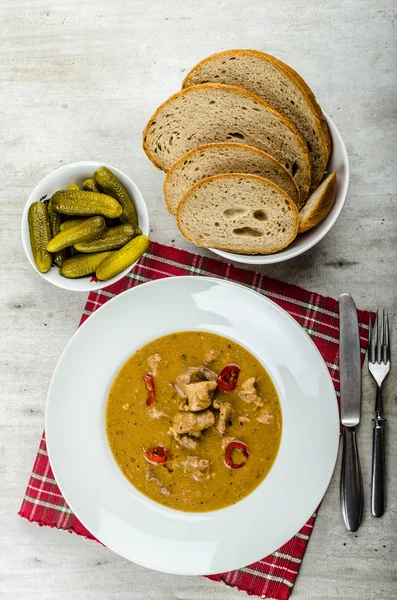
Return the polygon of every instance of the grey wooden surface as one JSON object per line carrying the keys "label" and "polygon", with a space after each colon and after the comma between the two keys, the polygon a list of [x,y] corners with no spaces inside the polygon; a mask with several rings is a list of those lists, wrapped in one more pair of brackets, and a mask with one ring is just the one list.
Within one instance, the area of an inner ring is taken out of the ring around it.
{"label": "grey wooden surface", "polygon": [[[187,248],[162,202],[162,176],[146,159],[141,148],[141,131],[155,107],[178,88],[184,73],[201,58],[220,49],[250,47],[272,52],[295,67],[314,89],[323,108],[334,118],[347,144],[351,165],[351,186],[346,206],[336,226],[318,246],[296,260],[262,269],[268,275],[334,296],[349,290],[361,308],[389,307],[394,334],[397,329],[396,276],[396,126],[395,111],[396,7],[393,1],[335,0],[331,3],[312,0],[202,0],[198,1],[105,0],[2,0],[0,69],[1,83],[1,264],[0,471],[0,596],[1,600],[131,599],[236,600],[244,595],[225,586],[202,579],[159,574],[131,564],[99,545],[62,532],[39,528],[16,517],[44,424],[44,405],[50,378],[61,352],[77,326],[86,297],[54,288],[33,272],[22,251],[19,232],[21,211],[31,190],[44,175],[60,165],[86,158],[112,163],[130,175],[142,190],[150,211],[153,239]],[[322,506],[292,597],[296,600],[365,599],[397,599],[397,550],[396,369],[386,385],[388,477],[388,509],[381,521],[370,517],[368,504],[374,386],[364,372],[363,416],[359,436],[365,491],[365,519],[357,535],[346,533],[339,512],[338,486],[339,464]]]}

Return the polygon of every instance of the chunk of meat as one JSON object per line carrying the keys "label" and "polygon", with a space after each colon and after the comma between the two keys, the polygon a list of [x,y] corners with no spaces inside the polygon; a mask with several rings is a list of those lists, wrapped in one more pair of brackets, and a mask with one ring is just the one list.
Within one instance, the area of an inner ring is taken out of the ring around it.
{"label": "chunk of meat", "polygon": [[231,425],[232,423],[233,410],[232,406],[228,403],[224,403],[216,401],[214,401],[213,405],[215,409],[219,409],[220,412],[217,427],[218,432],[223,436],[226,431],[227,427]]}
{"label": "chunk of meat", "polygon": [[257,394],[256,385],[256,377],[252,377],[242,383],[239,395],[241,399],[250,404],[252,404],[254,411],[258,408],[263,406],[263,403]]}
{"label": "chunk of meat", "polygon": [[213,392],[214,392],[217,386],[216,382],[212,381],[201,381],[203,382],[192,383],[185,386],[185,390],[187,398],[187,404],[183,406],[183,410],[189,410],[193,412],[197,412],[206,409],[211,405]]}
{"label": "chunk of meat", "polygon": [[186,385],[190,384],[194,378],[197,378],[198,374],[198,367],[188,367],[178,376],[177,376],[175,384],[175,388],[177,392],[182,398],[186,398],[186,394],[185,389]]}
{"label": "chunk of meat", "polygon": [[198,441],[188,435],[184,435],[180,436],[180,435],[176,433],[171,429],[168,433],[175,439],[178,444],[188,449],[194,449],[198,446]]}
{"label": "chunk of meat", "polygon": [[191,472],[193,479],[199,482],[208,481],[212,478],[211,468],[211,464],[209,460],[205,459],[195,456],[189,456],[185,461],[181,463],[185,469],[185,471]]}
{"label": "chunk of meat", "polygon": [[268,412],[266,409],[262,409],[257,415],[256,418],[257,421],[266,424],[268,424],[272,422],[274,418],[274,416],[269,413]]}
{"label": "chunk of meat", "polygon": [[188,435],[185,435],[180,437],[179,442],[182,446],[188,449],[196,449],[198,444],[197,440],[194,439]]}
{"label": "chunk of meat", "polygon": [[151,371],[152,375],[155,376],[158,374],[158,370],[159,364],[162,360],[160,355],[157,353],[147,358]]}
{"label": "chunk of meat", "polygon": [[199,373],[208,381],[216,382],[218,377],[217,373],[216,373],[210,369],[204,366],[201,366],[197,369],[199,369]]}
{"label": "chunk of meat", "polygon": [[217,374],[209,369],[203,366],[197,367],[189,367],[176,378],[175,387],[178,394],[183,398],[187,398],[186,386],[192,383],[199,382],[203,380],[212,381],[216,382],[217,378]]}
{"label": "chunk of meat", "polygon": [[202,431],[214,425],[215,419],[213,414],[210,410],[206,410],[200,413],[184,412],[186,413],[181,412],[176,415],[174,419],[173,424],[169,431],[171,435],[174,433],[181,435],[188,434],[194,437],[200,437]]}

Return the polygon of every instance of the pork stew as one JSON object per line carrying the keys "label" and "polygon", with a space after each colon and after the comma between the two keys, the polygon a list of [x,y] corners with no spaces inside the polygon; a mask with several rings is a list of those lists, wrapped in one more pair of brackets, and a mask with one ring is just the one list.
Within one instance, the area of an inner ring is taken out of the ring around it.
{"label": "pork stew", "polygon": [[154,501],[178,510],[193,512],[215,510],[236,503],[255,489],[269,473],[278,451],[281,436],[282,420],[280,404],[274,384],[261,363],[247,350],[232,340],[208,332],[188,331],[171,334],[152,341],[129,358],[116,377],[109,394],[106,415],[106,427],[109,444],[115,459],[123,473],[136,488]]}

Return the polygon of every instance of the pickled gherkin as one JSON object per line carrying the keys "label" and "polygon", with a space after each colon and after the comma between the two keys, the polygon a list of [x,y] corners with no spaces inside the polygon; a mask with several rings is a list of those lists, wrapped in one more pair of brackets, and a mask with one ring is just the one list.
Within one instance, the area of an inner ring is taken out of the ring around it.
{"label": "pickled gherkin", "polygon": [[63,222],[60,226],[60,231],[63,231],[70,228],[71,227],[73,227],[81,223],[87,219],[81,218],[77,218],[75,219],[71,219]]}
{"label": "pickled gherkin", "polygon": [[[49,219],[50,224],[51,238],[55,237],[60,231],[61,226],[63,218],[61,214],[53,210],[49,204],[47,207]],[[54,253],[53,256],[53,260],[56,265],[60,267],[62,265],[63,261],[66,257],[66,250],[61,250]]]}
{"label": "pickled gherkin", "polygon": [[144,235],[140,235],[123,246],[120,250],[113,252],[111,256],[103,261],[96,270],[96,277],[100,280],[108,280],[117,275],[138,260],[142,254],[146,251],[149,245],[150,241],[148,237]]}
{"label": "pickled gherkin", "polygon": [[94,172],[95,183],[96,182],[100,189],[117,200],[122,207],[122,212],[120,219],[122,223],[128,223],[138,228],[138,219],[135,206],[127,191],[115,175],[106,167],[102,167]]}
{"label": "pickled gherkin", "polygon": [[53,237],[59,233],[63,218],[61,214],[57,212],[52,209],[50,204],[48,204],[47,208],[48,212],[48,216],[50,224],[50,228],[52,236]]}
{"label": "pickled gherkin", "polygon": [[83,221],[83,222],[62,231],[55,236],[47,245],[47,250],[50,252],[56,252],[74,244],[78,242],[81,242],[92,239],[104,232],[106,228],[105,220],[101,216],[97,216]]}
{"label": "pickled gherkin", "polygon": [[128,224],[124,224],[110,228],[102,234],[96,238],[88,241],[76,243],[74,246],[77,251],[84,253],[97,252],[116,249],[120,248],[138,235],[142,233],[140,229]]}
{"label": "pickled gherkin", "polygon": [[105,194],[85,191],[72,191],[68,190],[55,192],[52,197],[50,203],[53,210],[71,216],[88,216],[101,215],[110,218],[118,218],[122,214],[123,210],[120,204],[113,198]]}
{"label": "pickled gherkin", "polygon": [[47,206],[42,202],[37,201],[31,205],[28,212],[28,221],[31,247],[34,260],[37,267],[40,272],[44,273],[48,272],[52,264],[52,256],[46,247],[51,239],[51,232]]}
{"label": "pickled gherkin", "polygon": [[101,262],[110,257],[114,252],[103,252],[100,253],[80,255],[71,257],[65,260],[60,270],[61,275],[68,278],[76,278],[85,276],[94,273]]}
{"label": "pickled gherkin", "polygon": [[100,192],[100,191],[97,186],[94,178],[87,178],[83,183],[83,190],[94,192]]}

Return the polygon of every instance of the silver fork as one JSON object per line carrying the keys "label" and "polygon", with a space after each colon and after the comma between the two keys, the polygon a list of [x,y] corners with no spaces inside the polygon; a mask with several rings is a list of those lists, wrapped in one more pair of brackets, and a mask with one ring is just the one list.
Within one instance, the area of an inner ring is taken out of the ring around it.
{"label": "silver fork", "polygon": [[384,424],[386,420],[384,417],[382,395],[382,385],[390,370],[390,350],[388,313],[384,308],[381,320],[377,311],[374,326],[370,320],[369,329],[368,362],[369,370],[373,377],[377,385],[374,426],[373,433],[372,475],[371,490],[371,508],[372,514],[376,517],[380,517],[384,514],[385,505],[384,492],[385,484],[384,480],[385,476]]}

